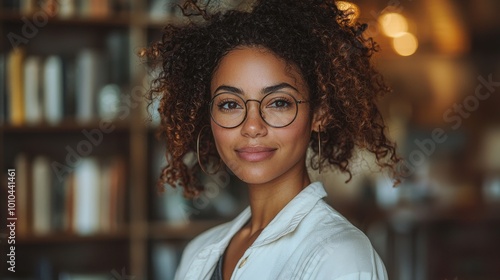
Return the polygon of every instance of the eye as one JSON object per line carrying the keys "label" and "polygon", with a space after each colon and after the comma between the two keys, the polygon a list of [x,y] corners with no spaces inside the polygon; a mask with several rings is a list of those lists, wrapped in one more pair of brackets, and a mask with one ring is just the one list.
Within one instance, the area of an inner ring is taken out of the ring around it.
{"label": "eye", "polygon": [[222,100],[218,102],[217,107],[221,110],[225,111],[229,111],[237,109],[242,109],[242,106],[237,102],[233,100]]}
{"label": "eye", "polygon": [[267,104],[266,106],[267,108],[278,109],[282,109],[280,110],[291,108],[289,107],[293,107],[293,102],[290,98],[284,97],[274,97],[276,98],[272,98]]}
{"label": "eye", "polygon": [[284,100],[277,100],[273,102],[274,106],[279,108],[284,107],[286,107],[290,105],[290,103],[288,101]]}

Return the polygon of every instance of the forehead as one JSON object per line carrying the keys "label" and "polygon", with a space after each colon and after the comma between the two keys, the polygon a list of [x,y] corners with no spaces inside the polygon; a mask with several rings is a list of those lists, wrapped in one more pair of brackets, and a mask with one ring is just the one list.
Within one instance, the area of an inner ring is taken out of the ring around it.
{"label": "forehead", "polygon": [[287,63],[269,50],[261,47],[240,47],[229,52],[222,58],[212,78],[211,85],[211,94],[221,85],[236,87],[242,90],[244,94],[250,94],[261,91],[263,88],[283,83],[287,83],[298,89],[300,95],[307,95],[304,79],[296,67]]}

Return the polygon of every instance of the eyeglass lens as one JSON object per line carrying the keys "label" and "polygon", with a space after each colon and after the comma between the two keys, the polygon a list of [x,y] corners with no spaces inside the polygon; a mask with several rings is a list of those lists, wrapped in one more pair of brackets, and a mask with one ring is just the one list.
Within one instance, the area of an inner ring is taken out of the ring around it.
{"label": "eyeglass lens", "polygon": [[291,95],[286,93],[271,93],[265,96],[261,101],[250,99],[245,101],[238,95],[230,93],[222,93],[215,96],[211,102],[211,115],[214,121],[220,126],[228,128],[233,128],[239,126],[245,119],[248,111],[247,104],[251,101],[258,102],[262,119],[269,125],[273,127],[283,127],[292,123],[297,115],[297,105],[298,101]]}

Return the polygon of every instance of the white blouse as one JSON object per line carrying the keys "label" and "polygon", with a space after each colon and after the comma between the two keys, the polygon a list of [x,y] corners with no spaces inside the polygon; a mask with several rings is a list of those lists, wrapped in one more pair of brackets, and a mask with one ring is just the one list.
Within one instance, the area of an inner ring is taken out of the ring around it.
{"label": "white blouse", "polygon": [[[319,182],[314,182],[301,191],[295,198],[290,201],[264,229],[253,243],[246,251],[238,262],[231,276],[231,280],[266,280],[316,279],[323,280],[331,279],[340,280],[363,280],[374,279],[381,280],[388,279],[386,270],[383,263],[366,236],[323,200],[326,195],[323,185]],[[184,251],[180,264],[176,272],[175,280],[186,279],[193,280],[210,279],[219,258],[223,253],[234,235],[251,218],[251,211],[248,207],[230,222],[217,226],[203,233],[190,242]]]}

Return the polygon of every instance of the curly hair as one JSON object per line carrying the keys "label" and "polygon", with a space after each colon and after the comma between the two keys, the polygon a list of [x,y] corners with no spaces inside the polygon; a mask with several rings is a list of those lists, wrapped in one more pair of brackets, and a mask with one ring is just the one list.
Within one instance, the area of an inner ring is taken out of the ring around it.
{"label": "curly hair", "polygon": [[282,59],[300,70],[309,89],[312,110],[320,113],[322,158],[318,159],[318,136],[314,133],[311,137],[312,156],[309,161],[312,168],[317,170],[320,160],[323,165],[327,163],[348,174],[351,180],[350,164],[356,147],[366,149],[375,155],[377,164],[382,168],[388,168],[394,172],[395,166],[399,160],[394,144],[384,135],[385,125],[376,104],[377,98],[389,91],[381,76],[371,64],[370,57],[379,49],[371,38],[363,38],[363,32],[367,26],[359,23],[352,23],[347,12],[338,9],[334,1],[304,0],[257,0],[250,10],[233,10],[210,13],[207,6],[202,6],[193,1],[186,1],[182,7],[185,16],[198,16],[204,20],[192,20],[183,25],[169,24],[164,28],[162,38],[148,48],[146,55],[150,63],[159,70],[149,92],[149,99],[160,98],[159,113],[162,121],[157,136],[167,143],[167,164],[160,175],[159,184],[182,185],[186,197],[194,197],[204,189],[197,183],[195,172],[198,166],[188,167],[183,160],[187,154],[196,150],[197,134],[202,131],[200,157],[208,163],[210,157],[218,157],[210,130],[202,128],[210,124],[208,104],[210,100],[210,85],[213,74],[222,58],[230,51],[241,46],[257,46],[266,48]]}

